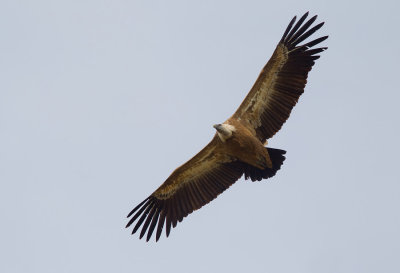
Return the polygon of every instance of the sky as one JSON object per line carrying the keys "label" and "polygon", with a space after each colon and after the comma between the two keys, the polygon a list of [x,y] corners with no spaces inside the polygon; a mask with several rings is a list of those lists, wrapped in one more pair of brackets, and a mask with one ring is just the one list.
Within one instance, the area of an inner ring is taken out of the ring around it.
{"label": "sky", "polygon": [[[400,121],[398,76],[399,68],[398,1],[232,1],[17,1],[1,0],[0,5],[0,229],[0,272],[22,272],[298,272],[311,273],[400,272],[400,182],[398,168]],[[240,180],[211,203],[190,215],[172,231],[168,239],[163,235],[159,242],[140,240],[125,227],[128,212],[157,188],[177,166],[182,164],[205,146],[215,133],[212,125],[226,120],[236,110],[270,56],[291,18],[307,11],[319,15],[317,22],[325,21],[326,25],[313,37],[330,35],[323,45],[328,47],[310,73],[305,91],[284,127],[269,142],[269,146],[287,150],[287,158],[281,170],[272,179],[255,182]]]}

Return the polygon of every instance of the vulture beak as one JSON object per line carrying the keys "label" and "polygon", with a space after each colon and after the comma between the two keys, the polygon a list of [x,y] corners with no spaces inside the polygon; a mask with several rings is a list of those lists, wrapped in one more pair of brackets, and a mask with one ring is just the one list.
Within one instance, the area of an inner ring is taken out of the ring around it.
{"label": "vulture beak", "polygon": [[220,124],[216,124],[212,126],[218,131],[222,131],[221,130],[222,125]]}

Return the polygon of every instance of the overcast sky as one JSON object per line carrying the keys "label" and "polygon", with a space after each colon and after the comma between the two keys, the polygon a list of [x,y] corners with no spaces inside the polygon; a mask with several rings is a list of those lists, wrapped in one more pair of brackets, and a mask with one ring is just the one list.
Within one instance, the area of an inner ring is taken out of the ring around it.
{"label": "overcast sky", "polygon": [[[395,1],[345,1],[27,1],[1,0],[0,5],[0,231],[0,272],[20,272],[270,272],[331,273],[344,272],[400,272],[400,259],[399,98],[399,3]],[[308,10],[326,24],[314,37],[330,35],[323,45],[330,47],[313,68],[304,93],[288,121],[270,142],[270,146],[287,150],[287,160],[274,178],[255,183],[240,180],[211,203],[190,215],[172,231],[170,237],[147,243],[125,229],[127,213],[158,187],[175,168],[186,161],[207,144],[214,134],[213,124],[223,122],[233,113],[244,98],[294,15],[301,15]]]}

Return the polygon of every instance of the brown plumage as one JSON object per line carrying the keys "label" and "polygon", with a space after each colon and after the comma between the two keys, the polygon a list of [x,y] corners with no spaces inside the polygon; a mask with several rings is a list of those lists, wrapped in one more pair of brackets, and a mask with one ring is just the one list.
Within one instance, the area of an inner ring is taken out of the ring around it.
{"label": "brown plumage", "polygon": [[175,170],[160,187],[129,213],[128,218],[131,217],[126,227],[131,226],[136,220],[132,234],[138,231],[141,226],[140,239],[147,233],[146,239],[149,240],[155,229],[157,242],[165,225],[167,238],[171,229],[186,216],[211,201],[234,183],[244,174],[245,179],[257,181],[274,176],[283,163],[285,151],[271,148],[264,147],[266,140],[272,137],[282,126],[287,119],[303,91],[307,81],[307,76],[320,52],[324,51],[327,47],[311,48],[323,41],[329,36],[322,37],[301,45],[299,44],[323,26],[323,22],[310,28],[317,16],[313,17],[306,22],[304,22],[309,13],[305,13],[295,25],[296,17],[292,19],[277,46],[271,58],[261,72],[253,87],[232,117],[222,124],[215,125],[217,132],[209,144],[190,160]]}

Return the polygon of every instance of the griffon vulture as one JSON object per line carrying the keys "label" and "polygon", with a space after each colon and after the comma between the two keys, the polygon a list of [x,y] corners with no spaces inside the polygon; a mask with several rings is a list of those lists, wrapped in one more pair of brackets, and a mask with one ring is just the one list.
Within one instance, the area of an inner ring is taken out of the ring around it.
{"label": "griffon vulture", "polygon": [[126,227],[130,226],[137,220],[133,229],[132,234],[138,231],[141,226],[140,239],[147,233],[147,242],[156,228],[156,241],[158,241],[165,225],[167,238],[170,234],[171,226],[176,227],[177,223],[182,221],[184,217],[208,203],[238,180],[243,174],[246,180],[258,181],[274,176],[285,160],[284,150],[265,147],[267,139],[271,138],[282,126],[287,119],[303,91],[307,81],[308,74],[315,62],[320,56],[316,54],[328,49],[326,47],[312,48],[329,37],[324,36],[306,43],[300,44],[323,26],[323,22],[311,27],[318,16],[314,16],[307,21],[308,11],[296,22],[296,16],[291,20],[268,63],[264,67],[254,85],[235,113],[223,123],[214,125],[216,133],[211,142],[196,155],[174,171],[161,186],[129,213],[128,218],[131,217]]}

